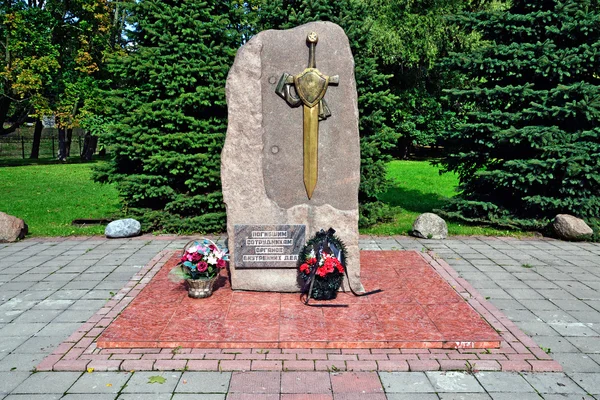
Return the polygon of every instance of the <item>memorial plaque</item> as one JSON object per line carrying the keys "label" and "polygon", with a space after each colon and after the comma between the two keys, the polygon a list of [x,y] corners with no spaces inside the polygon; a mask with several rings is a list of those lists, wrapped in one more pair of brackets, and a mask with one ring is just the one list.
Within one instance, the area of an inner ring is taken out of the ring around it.
{"label": "memorial plaque", "polygon": [[270,268],[297,268],[298,255],[305,243],[306,225],[236,225],[234,227],[235,246],[234,257],[236,268]]}

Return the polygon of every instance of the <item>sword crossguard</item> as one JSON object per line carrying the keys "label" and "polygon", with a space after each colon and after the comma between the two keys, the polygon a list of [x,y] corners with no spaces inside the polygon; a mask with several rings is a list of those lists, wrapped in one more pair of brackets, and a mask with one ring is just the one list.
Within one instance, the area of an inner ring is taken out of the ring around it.
{"label": "sword crossguard", "polygon": [[297,107],[302,104],[302,100],[291,92],[291,88],[294,84],[294,77],[287,73],[283,73],[279,81],[275,91],[277,95],[278,95],[288,103],[292,107]]}

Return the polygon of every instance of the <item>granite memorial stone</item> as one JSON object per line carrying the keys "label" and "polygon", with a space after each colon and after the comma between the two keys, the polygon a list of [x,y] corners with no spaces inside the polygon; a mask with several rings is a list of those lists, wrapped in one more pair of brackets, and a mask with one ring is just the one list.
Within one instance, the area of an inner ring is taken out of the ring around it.
{"label": "granite memorial stone", "polygon": [[[224,201],[227,208],[227,227],[231,257],[231,279],[233,289],[267,291],[298,291],[296,264],[284,256],[292,255],[290,247],[300,249],[307,239],[319,230],[333,227],[347,248],[347,267],[352,287],[361,291],[358,239],[358,189],[360,181],[360,149],[356,84],[354,77],[354,63],[347,37],[340,27],[330,22],[314,22],[284,31],[272,30],[261,32],[239,49],[227,79],[228,127],[221,163],[221,175]],[[305,93],[305,97],[317,111],[295,106],[282,98],[296,99],[304,96],[297,91],[299,78],[319,87],[316,97]],[[316,184],[310,188],[306,185],[306,124],[311,125],[312,138],[309,145],[314,146],[316,157],[311,162],[316,174],[308,179]],[[292,239],[290,246],[252,246],[253,239]],[[263,235],[289,234],[285,237],[252,237],[253,232],[270,232]],[[329,83],[323,85],[322,78],[338,85],[325,91]],[[318,127],[311,115],[318,111]],[[282,253],[257,254],[256,250]],[[266,250],[258,247],[280,247]]]}

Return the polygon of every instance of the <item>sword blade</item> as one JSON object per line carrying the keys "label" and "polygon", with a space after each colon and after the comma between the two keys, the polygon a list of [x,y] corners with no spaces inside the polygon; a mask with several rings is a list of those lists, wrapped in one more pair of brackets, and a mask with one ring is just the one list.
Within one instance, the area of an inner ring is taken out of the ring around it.
{"label": "sword blade", "polygon": [[310,108],[305,105],[303,106],[304,114],[304,118],[303,122],[304,130],[304,182],[306,191],[309,199],[311,198],[317,183],[318,175],[318,129],[319,121],[318,117],[319,113],[319,107],[315,106]]}

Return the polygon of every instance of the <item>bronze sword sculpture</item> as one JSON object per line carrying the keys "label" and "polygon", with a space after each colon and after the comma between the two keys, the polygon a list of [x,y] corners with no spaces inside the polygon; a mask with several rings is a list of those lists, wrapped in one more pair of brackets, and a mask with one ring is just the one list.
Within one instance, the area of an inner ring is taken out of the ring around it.
{"label": "bronze sword sculpture", "polygon": [[[276,93],[285,100],[290,106],[296,107],[303,103],[303,144],[304,184],[309,200],[312,196],[318,180],[318,129],[319,121],[325,119],[332,114],[323,98],[329,85],[338,85],[340,76],[336,75],[330,77],[323,74],[316,68],[315,55],[315,48],[319,38],[315,32],[310,32],[306,38],[309,45],[309,60],[308,67],[298,75],[294,76],[287,73],[283,73],[276,88]],[[297,96],[290,91],[292,85],[294,86]]]}

